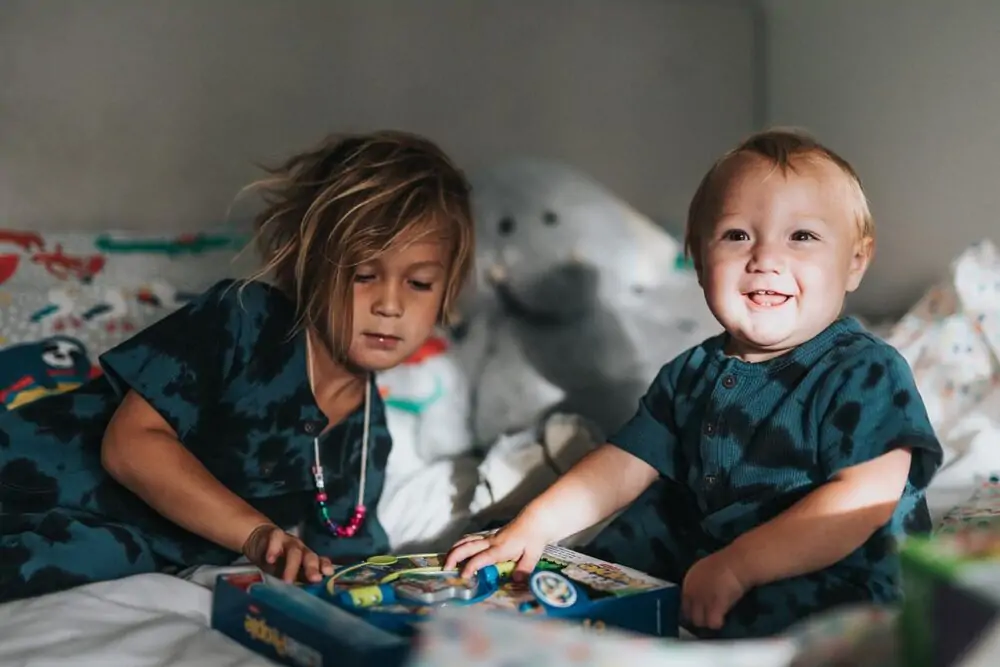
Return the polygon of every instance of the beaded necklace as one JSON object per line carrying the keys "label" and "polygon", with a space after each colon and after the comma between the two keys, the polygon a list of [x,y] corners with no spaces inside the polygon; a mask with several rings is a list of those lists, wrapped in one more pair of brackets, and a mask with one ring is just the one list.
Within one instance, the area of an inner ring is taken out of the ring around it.
{"label": "beaded necklace", "polygon": [[[325,489],[325,482],[320,457],[318,436],[314,438],[314,464],[312,468],[316,489],[316,500],[320,522],[335,536],[345,538],[353,537],[363,524],[366,514],[364,499],[366,479],[371,395],[371,379],[366,376],[364,424],[363,428],[360,477],[358,497],[353,513],[346,524],[338,524],[331,517],[326,503],[328,498]],[[308,364],[308,376],[311,391],[315,398],[313,356],[310,338],[307,332],[306,337],[306,345]]]}

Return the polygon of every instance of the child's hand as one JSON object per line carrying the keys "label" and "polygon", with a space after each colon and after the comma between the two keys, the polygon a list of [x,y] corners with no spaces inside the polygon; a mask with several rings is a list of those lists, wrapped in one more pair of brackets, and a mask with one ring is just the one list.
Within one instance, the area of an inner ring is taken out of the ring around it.
{"label": "child's hand", "polygon": [[325,576],[332,575],[334,570],[332,563],[328,558],[320,557],[306,546],[300,539],[282,530],[277,526],[265,524],[254,530],[244,544],[243,553],[254,564],[270,574],[281,577],[285,582],[293,582],[302,574],[305,580],[313,583],[318,582]]}
{"label": "child's hand", "polygon": [[511,577],[516,581],[521,581],[533,570],[539,559],[545,546],[545,540],[535,535],[526,527],[515,521],[491,535],[468,535],[460,539],[447,554],[443,569],[448,570],[454,569],[460,563],[466,561],[459,575],[466,579],[485,566],[505,561],[517,561]]}
{"label": "child's hand", "polygon": [[723,550],[710,555],[696,562],[689,570],[684,578],[682,589],[682,615],[696,626],[717,630],[722,628],[727,612],[746,594],[747,588],[741,580],[736,567],[727,553]]}

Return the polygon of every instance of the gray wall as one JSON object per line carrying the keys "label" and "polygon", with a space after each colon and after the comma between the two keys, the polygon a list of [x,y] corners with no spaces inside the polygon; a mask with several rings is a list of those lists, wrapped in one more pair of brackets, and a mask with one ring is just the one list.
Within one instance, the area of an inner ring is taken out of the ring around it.
{"label": "gray wall", "polygon": [[298,0],[3,0],[0,4],[0,225],[32,229],[189,228],[220,222],[239,187],[258,175],[251,162],[272,160],[333,130],[397,127],[429,134],[469,169],[515,153],[563,159],[592,174],[644,212],[661,220],[680,220],[699,177],[715,155],[755,127],[755,18],[743,0],[432,0]]}
{"label": "gray wall", "polygon": [[765,1],[768,121],[809,127],[857,166],[872,199],[878,237],[878,257],[852,305],[867,313],[896,313],[909,307],[967,244],[983,238],[1000,241],[1000,1],[986,0],[771,0]]}

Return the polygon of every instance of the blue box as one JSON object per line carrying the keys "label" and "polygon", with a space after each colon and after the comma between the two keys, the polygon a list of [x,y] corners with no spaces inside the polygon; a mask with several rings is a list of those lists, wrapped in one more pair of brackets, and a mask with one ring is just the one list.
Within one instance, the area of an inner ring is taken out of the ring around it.
{"label": "blue box", "polygon": [[[217,581],[211,626],[255,651],[291,667],[374,665],[392,667],[404,664],[421,624],[432,617],[437,606],[403,596],[404,588],[412,596],[423,582],[436,591],[437,582],[454,581],[454,573],[441,573],[442,553],[393,557],[385,556],[342,568],[318,586],[293,586],[259,573],[221,575]],[[471,604],[488,611],[567,620],[597,630],[613,627],[653,636],[672,637],[678,636],[679,588],[674,584],[564,548],[550,545],[544,552],[527,585],[515,584],[504,576],[510,568],[481,571],[479,580],[461,600],[450,600],[446,605]]]}
{"label": "blue box", "polygon": [[219,575],[215,588],[211,618],[212,627],[257,653],[291,667],[319,667],[333,665],[340,667],[397,667],[403,664],[409,654],[411,646],[408,640],[380,629],[337,607],[321,600],[303,589],[262,574],[255,573]]}

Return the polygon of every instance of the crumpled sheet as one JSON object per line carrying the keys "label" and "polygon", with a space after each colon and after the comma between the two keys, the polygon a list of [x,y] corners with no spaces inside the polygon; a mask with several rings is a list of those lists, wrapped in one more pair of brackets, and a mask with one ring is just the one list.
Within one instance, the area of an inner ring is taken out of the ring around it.
{"label": "crumpled sheet", "polygon": [[886,338],[906,359],[913,370],[916,382],[944,451],[943,465],[928,491],[928,500],[935,518],[939,518],[947,509],[968,498],[981,476],[1000,469],[1000,253],[992,242],[982,241],[969,247],[954,260],[946,277],[936,285],[891,329]]}
{"label": "crumpled sheet", "polygon": [[76,667],[108,667],[115,665],[134,667],[267,667],[276,664],[209,628],[212,592],[201,586],[162,574],[147,574],[84,586],[45,596],[0,604],[0,665],[7,667],[54,667],[68,665]]}

